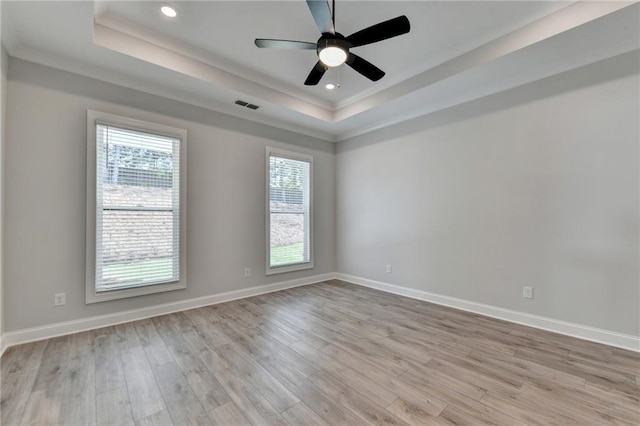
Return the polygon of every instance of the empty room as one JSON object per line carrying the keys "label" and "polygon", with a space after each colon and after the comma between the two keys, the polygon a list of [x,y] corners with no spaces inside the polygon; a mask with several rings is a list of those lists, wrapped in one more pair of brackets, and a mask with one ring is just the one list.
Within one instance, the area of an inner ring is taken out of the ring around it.
{"label": "empty room", "polygon": [[0,425],[350,425],[640,425],[640,5],[637,1],[547,0],[450,0],[1,1],[0,6]]}

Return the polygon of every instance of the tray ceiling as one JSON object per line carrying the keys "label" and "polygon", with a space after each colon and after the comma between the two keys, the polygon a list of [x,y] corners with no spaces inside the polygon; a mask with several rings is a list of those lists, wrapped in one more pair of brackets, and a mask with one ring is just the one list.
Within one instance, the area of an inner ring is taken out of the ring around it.
{"label": "tray ceiling", "polygon": [[[252,42],[256,37],[316,41],[319,35],[305,1],[173,1],[179,15],[171,20],[160,13],[161,1],[25,2],[3,1],[3,41],[10,55],[149,92],[316,137],[335,141],[503,90],[638,48],[638,5],[633,2],[553,1],[336,1],[336,29],[346,35],[373,24],[404,14],[411,20],[411,33],[353,50],[388,73],[380,82],[371,82],[345,65],[329,70],[319,86],[303,86],[304,79],[317,59],[315,51],[257,49]],[[262,106],[254,112],[233,104],[238,98]],[[329,81],[340,83],[340,88],[329,92],[323,84]]]}

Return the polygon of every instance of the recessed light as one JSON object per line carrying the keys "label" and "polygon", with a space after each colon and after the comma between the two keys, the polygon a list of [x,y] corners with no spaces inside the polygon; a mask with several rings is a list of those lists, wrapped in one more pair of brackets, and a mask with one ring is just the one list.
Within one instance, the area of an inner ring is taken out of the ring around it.
{"label": "recessed light", "polygon": [[328,90],[332,90],[336,88],[336,85],[333,83],[327,83],[325,86],[326,89]]}
{"label": "recessed light", "polygon": [[169,5],[163,5],[160,10],[163,14],[168,17],[173,18],[177,16],[177,12],[174,7],[173,7]]}

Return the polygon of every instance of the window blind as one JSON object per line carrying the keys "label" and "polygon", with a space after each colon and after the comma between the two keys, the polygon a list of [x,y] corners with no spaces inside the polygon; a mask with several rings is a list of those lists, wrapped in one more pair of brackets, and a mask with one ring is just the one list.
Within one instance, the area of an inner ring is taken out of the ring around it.
{"label": "window blind", "polygon": [[96,128],[96,291],[104,291],[171,282],[179,280],[180,250],[179,218],[180,206],[180,175],[179,166],[180,140],[176,138],[97,123]]}
{"label": "window blind", "polygon": [[269,261],[270,267],[280,267],[310,262],[310,168],[310,162],[271,154],[269,158],[269,238],[270,257]]}

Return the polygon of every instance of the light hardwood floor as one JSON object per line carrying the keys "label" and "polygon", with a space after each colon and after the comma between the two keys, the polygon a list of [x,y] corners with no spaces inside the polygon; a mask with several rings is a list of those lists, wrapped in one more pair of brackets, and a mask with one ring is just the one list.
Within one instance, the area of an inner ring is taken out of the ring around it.
{"label": "light hardwood floor", "polygon": [[592,343],[339,282],[328,282],[9,348],[1,360],[1,419],[3,425],[34,424],[88,425],[100,424],[333,425],[386,424],[483,425],[594,425],[617,424],[636,425],[640,423],[640,354]]}

